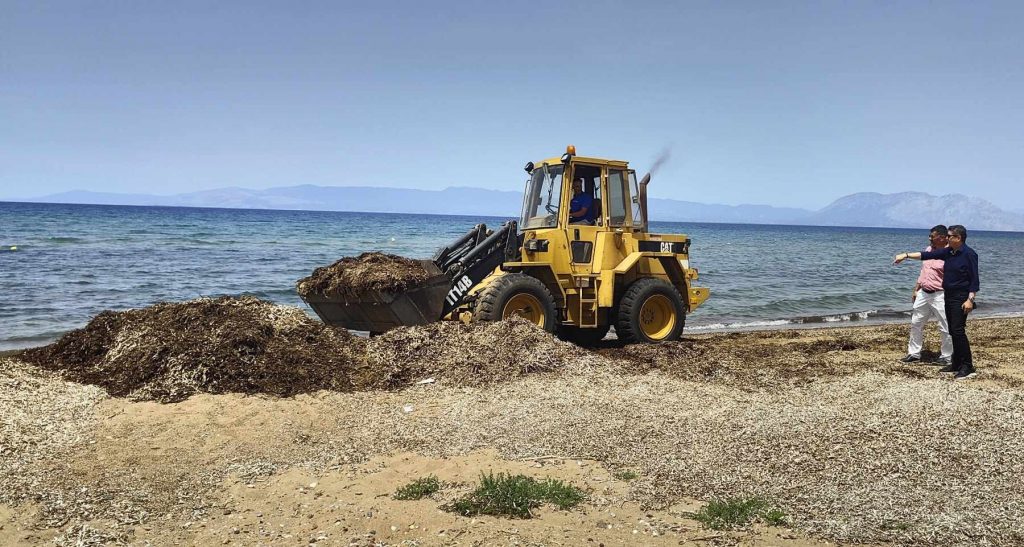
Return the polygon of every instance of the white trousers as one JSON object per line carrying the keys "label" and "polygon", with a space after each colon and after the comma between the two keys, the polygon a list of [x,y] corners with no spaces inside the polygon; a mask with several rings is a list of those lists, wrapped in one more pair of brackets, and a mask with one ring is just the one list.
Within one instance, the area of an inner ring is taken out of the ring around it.
{"label": "white trousers", "polygon": [[923,344],[923,333],[924,327],[930,316],[934,316],[938,321],[941,338],[940,358],[951,358],[953,351],[953,345],[948,326],[944,304],[944,292],[940,290],[930,294],[919,288],[913,307],[912,312],[910,335],[908,350],[908,355],[920,356]]}

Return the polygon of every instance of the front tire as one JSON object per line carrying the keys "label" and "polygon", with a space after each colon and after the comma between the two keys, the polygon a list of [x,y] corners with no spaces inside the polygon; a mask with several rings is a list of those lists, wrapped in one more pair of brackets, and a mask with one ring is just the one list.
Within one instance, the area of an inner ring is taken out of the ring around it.
{"label": "front tire", "polygon": [[474,314],[474,321],[500,321],[515,314],[549,332],[555,332],[557,321],[557,313],[552,295],[541,281],[533,277],[520,273],[510,273],[499,277],[480,291]]}
{"label": "front tire", "polygon": [[671,283],[657,278],[645,278],[636,281],[626,290],[619,304],[616,327],[619,338],[627,343],[672,341],[680,338],[685,325],[686,313],[681,295]]}

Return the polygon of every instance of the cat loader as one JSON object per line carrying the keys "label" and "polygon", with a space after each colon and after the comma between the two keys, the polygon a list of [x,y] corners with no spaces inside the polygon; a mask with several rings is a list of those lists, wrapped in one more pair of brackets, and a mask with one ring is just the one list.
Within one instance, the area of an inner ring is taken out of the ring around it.
{"label": "cat loader", "polygon": [[[689,263],[690,238],[683,234],[652,234],[648,228],[647,188],[651,174],[638,181],[634,170],[624,161],[578,156],[571,144],[564,155],[526,164],[527,180],[520,221],[512,220],[493,230],[481,224],[439,250],[432,259],[420,262],[432,275],[426,282],[401,293],[369,292],[354,301],[317,296],[303,297],[324,322],[376,334],[398,326],[423,324],[437,320],[496,321],[517,315],[550,332],[582,345],[591,345],[604,338],[613,325],[619,339],[628,343],[678,340],[684,328],[686,317],[708,298],[710,289],[693,285],[699,274]],[[586,194],[592,219],[582,221],[569,211],[575,194]],[[582,180],[576,191],[571,181]]]}

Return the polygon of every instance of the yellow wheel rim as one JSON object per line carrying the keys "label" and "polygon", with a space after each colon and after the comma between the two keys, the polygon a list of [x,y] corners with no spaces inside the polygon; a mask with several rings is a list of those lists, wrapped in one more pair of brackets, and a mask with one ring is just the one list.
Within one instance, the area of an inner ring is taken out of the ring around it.
{"label": "yellow wheel rim", "polygon": [[660,340],[665,338],[673,331],[677,319],[675,310],[670,299],[663,295],[657,294],[649,297],[640,308],[639,319],[640,327],[646,337],[652,340]]}
{"label": "yellow wheel rim", "polygon": [[505,319],[513,315],[517,315],[541,327],[545,327],[545,314],[540,300],[536,297],[527,293],[520,293],[513,296],[506,304],[502,312],[502,319]]}

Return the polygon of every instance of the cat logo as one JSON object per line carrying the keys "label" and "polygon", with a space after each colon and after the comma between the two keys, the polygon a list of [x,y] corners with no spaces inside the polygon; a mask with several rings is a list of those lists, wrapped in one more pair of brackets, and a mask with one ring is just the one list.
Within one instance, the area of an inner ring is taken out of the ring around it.
{"label": "cat logo", "polygon": [[660,247],[661,245],[661,252],[672,252],[672,243],[670,242],[661,242]]}
{"label": "cat logo", "polygon": [[471,279],[467,276],[464,276],[457,281],[453,287],[448,293],[446,300],[449,305],[454,305],[464,296],[466,292],[472,285]]}

